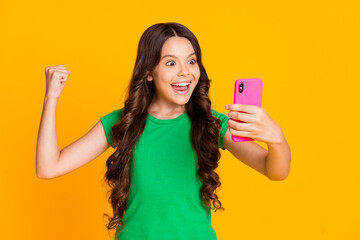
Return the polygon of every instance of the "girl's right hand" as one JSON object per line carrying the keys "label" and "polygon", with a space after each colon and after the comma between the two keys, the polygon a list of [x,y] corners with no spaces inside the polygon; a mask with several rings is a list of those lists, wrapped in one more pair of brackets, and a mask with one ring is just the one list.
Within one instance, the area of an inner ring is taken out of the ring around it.
{"label": "girl's right hand", "polygon": [[50,97],[59,98],[59,97],[62,92],[64,88],[65,82],[67,79],[70,73],[64,66],[65,65],[59,65],[55,66],[45,67],[46,81],[46,92],[45,97]]}

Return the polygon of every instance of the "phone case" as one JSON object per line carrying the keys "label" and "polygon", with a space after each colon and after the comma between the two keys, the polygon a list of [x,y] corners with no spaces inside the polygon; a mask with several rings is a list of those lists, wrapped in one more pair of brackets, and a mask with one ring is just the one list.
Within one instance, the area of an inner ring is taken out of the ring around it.
{"label": "phone case", "polygon": [[[250,78],[248,79],[240,79],[236,80],[235,85],[234,100],[234,104],[239,103],[237,104],[255,105],[261,107],[262,105],[262,93],[263,83],[261,79],[259,78]],[[241,137],[232,135],[232,139],[234,142],[249,141],[254,141],[254,139],[246,137]],[[240,122],[244,122],[242,121],[237,121]]]}

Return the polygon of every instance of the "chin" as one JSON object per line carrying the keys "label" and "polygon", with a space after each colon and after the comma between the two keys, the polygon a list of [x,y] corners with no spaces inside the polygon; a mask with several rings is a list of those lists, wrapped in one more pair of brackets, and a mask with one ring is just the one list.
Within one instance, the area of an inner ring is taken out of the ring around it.
{"label": "chin", "polygon": [[179,105],[184,105],[188,103],[191,97],[191,94],[187,95],[179,96],[175,96],[175,98],[173,98],[173,102]]}
{"label": "chin", "polygon": [[189,101],[189,99],[185,99],[187,100],[179,101],[175,101],[176,104],[181,105],[186,105]]}

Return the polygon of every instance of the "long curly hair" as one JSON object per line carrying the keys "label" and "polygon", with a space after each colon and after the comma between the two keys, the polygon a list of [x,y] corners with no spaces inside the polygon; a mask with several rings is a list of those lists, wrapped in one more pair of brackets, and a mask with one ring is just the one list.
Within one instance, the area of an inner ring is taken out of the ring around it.
{"label": "long curly hair", "polygon": [[130,83],[128,87],[127,95],[124,108],[120,117],[120,121],[112,127],[112,137],[113,141],[116,145],[116,151],[106,160],[107,171],[105,175],[105,180],[111,189],[106,193],[111,193],[108,200],[112,207],[113,211],[113,217],[103,214],[108,217],[109,222],[106,226],[108,230],[112,229],[120,225],[125,226],[122,220],[126,211],[131,182],[131,165],[134,147],[139,139],[145,127],[148,112],[148,108],[154,95],[155,88],[153,81],[147,81],[147,77],[160,61],[162,47],[166,40],[175,36],[187,38],[191,43],[195,52],[200,70],[200,75],[198,83],[193,92],[191,97],[185,106],[186,112],[189,116],[192,122],[191,131],[191,139],[193,148],[195,149],[198,157],[197,176],[202,181],[202,187],[200,193],[204,204],[208,207],[216,211],[220,209],[225,211],[215,191],[221,184],[218,174],[214,171],[218,166],[218,162],[221,156],[218,146],[218,138],[221,125],[221,121],[212,115],[211,106],[211,102],[208,96],[210,81],[201,60],[201,50],[197,39],[193,33],[186,27],[178,23],[172,22],[155,24],[146,29],[139,41],[136,60]]}

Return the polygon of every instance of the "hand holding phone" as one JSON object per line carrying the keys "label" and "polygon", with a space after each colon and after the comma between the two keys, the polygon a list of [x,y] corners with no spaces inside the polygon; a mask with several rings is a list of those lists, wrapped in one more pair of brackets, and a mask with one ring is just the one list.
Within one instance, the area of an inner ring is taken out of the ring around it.
{"label": "hand holding phone", "polygon": [[[261,107],[262,103],[262,93],[263,83],[261,79],[259,78],[251,78],[247,79],[240,79],[236,80],[235,84],[234,99],[234,104],[238,104],[255,105]],[[245,137],[236,136],[232,135],[232,139],[234,142],[249,141],[254,141],[254,139]],[[240,122],[244,122],[242,121],[237,121]]]}

